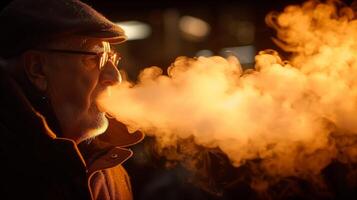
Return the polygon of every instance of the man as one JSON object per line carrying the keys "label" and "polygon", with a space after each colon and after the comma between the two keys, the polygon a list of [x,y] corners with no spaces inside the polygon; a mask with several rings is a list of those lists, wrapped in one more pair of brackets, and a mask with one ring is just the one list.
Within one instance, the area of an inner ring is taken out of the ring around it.
{"label": "man", "polygon": [[[1,36],[0,58],[2,56],[0,79],[0,132],[1,136],[0,149],[1,170],[2,174],[0,199],[50,199],[132,199],[129,179],[121,164],[132,155],[132,151],[113,145],[127,146],[138,142],[143,137],[139,133],[114,137],[107,130],[108,120],[97,105],[97,96],[106,91],[108,87],[119,83],[121,79],[117,66],[121,56],[110,46],[126,41],[124,31],[87,5],[77,0],[15,0],[0,12]],[[123,126],[112,126],[111,130],[115,130],[125,134]],[[116,144],[109,144],[108,141]]]}

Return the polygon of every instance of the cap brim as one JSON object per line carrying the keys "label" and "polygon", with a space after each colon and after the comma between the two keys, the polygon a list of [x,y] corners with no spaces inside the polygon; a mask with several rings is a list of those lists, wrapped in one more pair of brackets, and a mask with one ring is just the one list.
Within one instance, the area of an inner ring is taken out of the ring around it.
{"label": "cap brim", "polygon": [[119,44],[125,42],[127,39],[127,37],[124,32],[110,31],[98,31],[100,32],[95,32],[84,34],[85,35],[91,37],[101,39],[99,40],[107,41],[112,44]]}

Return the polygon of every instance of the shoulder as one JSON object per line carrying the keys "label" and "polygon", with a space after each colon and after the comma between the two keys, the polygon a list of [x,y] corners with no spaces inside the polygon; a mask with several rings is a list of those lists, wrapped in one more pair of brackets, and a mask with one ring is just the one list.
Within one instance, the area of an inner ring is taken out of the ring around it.
{"label": "shoulder", "polygon": [[104,175],[106,176],[108,180],[111,184],[123,187],[130,187],[130,180],[129,176],[127,172],[122,165],[118,165],[112,168],[106,169],[103,170]]}
{"label": "shoulder", "polygon": [[117,165],[117,166],[110,168],[97,171],[93,176],[91,180],[91,185],[93,196],[97,199],[115,199],[128,200],[132,200],[132,193],[130,179],[126,171],[122,165]]}

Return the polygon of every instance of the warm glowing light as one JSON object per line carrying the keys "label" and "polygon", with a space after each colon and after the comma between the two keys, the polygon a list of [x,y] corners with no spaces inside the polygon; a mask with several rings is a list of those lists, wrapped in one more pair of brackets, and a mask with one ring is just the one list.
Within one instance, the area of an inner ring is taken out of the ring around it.
{"label": "warm glowing light", "polygon": [[179,24],[180,29],[184,32],[184,33],[194,37],[200,38],[204,37],[208,35],[210,31],[210,27],[208,23],[201,19],[195,17],[189,16],[184,16],[180,19]]}
{"label": "warm glowing light", "polygon": [[207,57],[215,55],[214,54],[211,50],[205,49],[201,50],[196,53],[196,56],[204,56]]}
{"label": "warm glowing light", "polygon": [[142,22],[136,21],[127,21],[123,22],[119,22],[116,24],[123,28],[124,31],[128,38],[126,39],[131,40],[137,40],[144,39],[150,36],[151,32],[151,27],[147,24]]}
{"label": "warm glowing light", "polygon": [[[352,142],[348,138],[357,136],[357,20],[352,20],[353,14],[349,8],[339,12],[332,4],[320,4],[311,1],[301,6],[291,6],[286,8],[283,13],[273,13],[267,17],[267,22],[278,31],[276,43],[286,50],[293,53],[292,59],[284,62],[277,52],[270,50],[263,51],[255,56],[255,69],[243,71],[239,61],[234,57],[223,58],[219,57],[177,58],[168,70],[168,76],[162,74],[162,70],[156,66],[143,70],[137,83],[124,82],[112,91],[112,98],[102,98],[101,104],[109,113],[129,126],[131,130],[139,130],[156,137],[161,147],[175,146],[180,138],[193,137],[197,144],[208,147],[219,147],[231,160],[237,166],[244,164],[247,160],[258,159],[262,161],[260,167],[270,174],[277,174],[281,176],[316,174],[334,159],[344,162],[357,162],[357,144]],[[181,26],[192,34],[204,36],[208,28],[201,22],[193,22],[191,17],[185,17]],[[192,151],[188,153],[191,157],[196,152]],[[237,51],[238,57],[242,52]]]}
{"label": "warm glowing light", "polygon": [[256,53],[255,48],[254,46],[248,45],[246,46],[230,47],[224,48],[222,49],[220,54],[224,56],[224,57],[231,56],[236,56],[239,60],[241,64],[245,64],[254,63],[254,58]]}

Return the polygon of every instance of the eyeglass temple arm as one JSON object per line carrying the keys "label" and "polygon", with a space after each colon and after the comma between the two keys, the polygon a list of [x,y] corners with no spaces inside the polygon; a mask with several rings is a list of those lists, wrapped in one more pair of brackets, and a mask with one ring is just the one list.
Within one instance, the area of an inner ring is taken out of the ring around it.
{"label": "eyeglass temple arm", "polygon": [[68,53],[77,54],[92,55],[97,55],[100,53],[92,52],[84,51],[70,50],[54,49],[36,49],[34,50],[42,51],[53,52]]}

